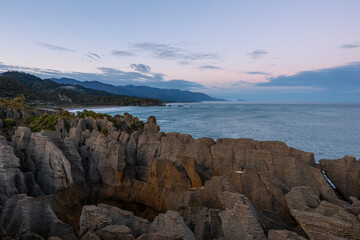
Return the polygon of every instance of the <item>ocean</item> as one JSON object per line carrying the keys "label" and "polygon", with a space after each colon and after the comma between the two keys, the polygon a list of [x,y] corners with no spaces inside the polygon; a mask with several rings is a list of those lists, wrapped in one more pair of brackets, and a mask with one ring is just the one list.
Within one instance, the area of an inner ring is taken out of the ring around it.
{"label": "ocean", "polygon": [[[87,108],[95,111],[112,115],[128,113],[144,121],[151,115],[155,116],[162,132],[177,132],[189,134],[195,138],[208,137],[215,139],[220,138],[251,138],[255,140],[276,140],[285,142],[288,146],[314,153],[316,160],[342,158],[345,154],[360,158],[360,103],[273,103],[223,102],[203,102],[199,103],[172,103],[162,107],[158,106],[152,107],[127,107]],[[73,112],[78,111],[72,108]]]}

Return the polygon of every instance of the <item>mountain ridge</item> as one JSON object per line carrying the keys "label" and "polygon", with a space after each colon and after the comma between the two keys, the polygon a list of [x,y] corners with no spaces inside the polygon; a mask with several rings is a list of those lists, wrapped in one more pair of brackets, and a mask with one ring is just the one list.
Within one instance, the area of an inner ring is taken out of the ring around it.
{"label": "mountain ridge", "polygon": [[163,101],[170,102],[186,102],[209,101],[223,101],[223,99],[219,99],[211,97],[203,93],[199,92],[194,92],[186,90],[172,89],[165,89],[145,86],[125,85],[121,85],[117,86],[110,84],[104,83],[97,81],[80,81],[75,79],[69,78],[52,78],[52,80],[58,83],[65,84],[77,85],[93,89],[99,90],[103,90],[111,93],[139,97],[154,98],[159,99]]}
{"label": "mountain ridge", "polygon": [[91,106],[102,105],[125,106],[139,106],[162,105],[164,104],[159,100],[155,99],[134,97],[110,93],[102,90],[97,90],[75,85],[57,83],[49,79],[42,79],[33,75],[23,72],[10,71],[1,73],[0,78],[0,84],[1,88],[0,93],[0,97],[14,98],[22,95],[29,101],[34,101],[40,104],[51,104],[67,106],[72,105]]}

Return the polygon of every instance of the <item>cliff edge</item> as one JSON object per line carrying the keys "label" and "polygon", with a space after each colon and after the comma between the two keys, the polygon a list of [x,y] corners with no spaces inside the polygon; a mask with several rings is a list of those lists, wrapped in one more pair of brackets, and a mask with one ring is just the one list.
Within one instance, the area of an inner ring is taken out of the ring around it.
{"label": "cliff edge", "polygon": [[[289,147],[284,142],[270,141],[257,141],[250,139],[217,139],[203,138],[195,139],[185,134],[161,132],[155,117],[149,117],[146,124],[127,114],[115,117],[86,111],[75,115],[65,112],[22,112],[16,109],[7,108],[0,110],[0,238],[7,239],[204,239],[360,239],[360,161],[350,156],[335,160],[321,160],[315,163],[313,154]],[[324,173],[330,180],[334,187],[326,180]]]}

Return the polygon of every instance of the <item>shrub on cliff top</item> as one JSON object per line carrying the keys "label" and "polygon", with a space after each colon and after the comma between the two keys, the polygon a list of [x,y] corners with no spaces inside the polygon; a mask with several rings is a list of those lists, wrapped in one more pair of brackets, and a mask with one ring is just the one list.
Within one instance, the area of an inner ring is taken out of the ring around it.
{"label": "shrub on cliff top", "polygon": [[108,135],[108,130],[105,126],[101,131],[101,132],[106,138]]}
{"label": "shrub on cliff top", "polygon": [[59,117],[60,116],[54,115],[43,114],[42,116],[38,118],[31,116],[28,118],[26,118],[24,122],[26,122],[28,123],[31,130],[31,131],[35,132],[39,132],[42,130],[55,130],[55,125],[57,124]]}
{"label": "shrub on cliff top", "polygon": [[3,124],[3,128],[5,131],[9,130],[13,127],[16,126],[16,121],[12,119],[7,119],[9,118],[5,119],[4,118]]}
{"label": "shrub on cliff top", "polygon": [[20,96],[10,100],[2,98],[0,98],[0,107],[9,108],[15,108],[19,110],[23,109],[24,108],[24,104],[25,98],[24,96]]}

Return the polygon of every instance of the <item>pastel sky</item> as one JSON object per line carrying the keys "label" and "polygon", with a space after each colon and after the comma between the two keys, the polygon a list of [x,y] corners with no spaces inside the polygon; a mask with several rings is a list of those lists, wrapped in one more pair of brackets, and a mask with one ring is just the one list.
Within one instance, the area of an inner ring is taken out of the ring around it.
{"label": "pastel sky", "polygon": [[96,80],[118,85],[130,84],[185,89],[204,92],[216,97],[231,99],[245,99],[253,101],[360,101],[360,0],[292,0],[254,0],[250,1],[232,0],[185,0],[181,1],[159,0],[130,0],[126,1],[110,0],[105,1],[73,0],[54,1],[0,0],[0,71],[15,70],[30,72],[42,77],[70,77],[80,80]]}

